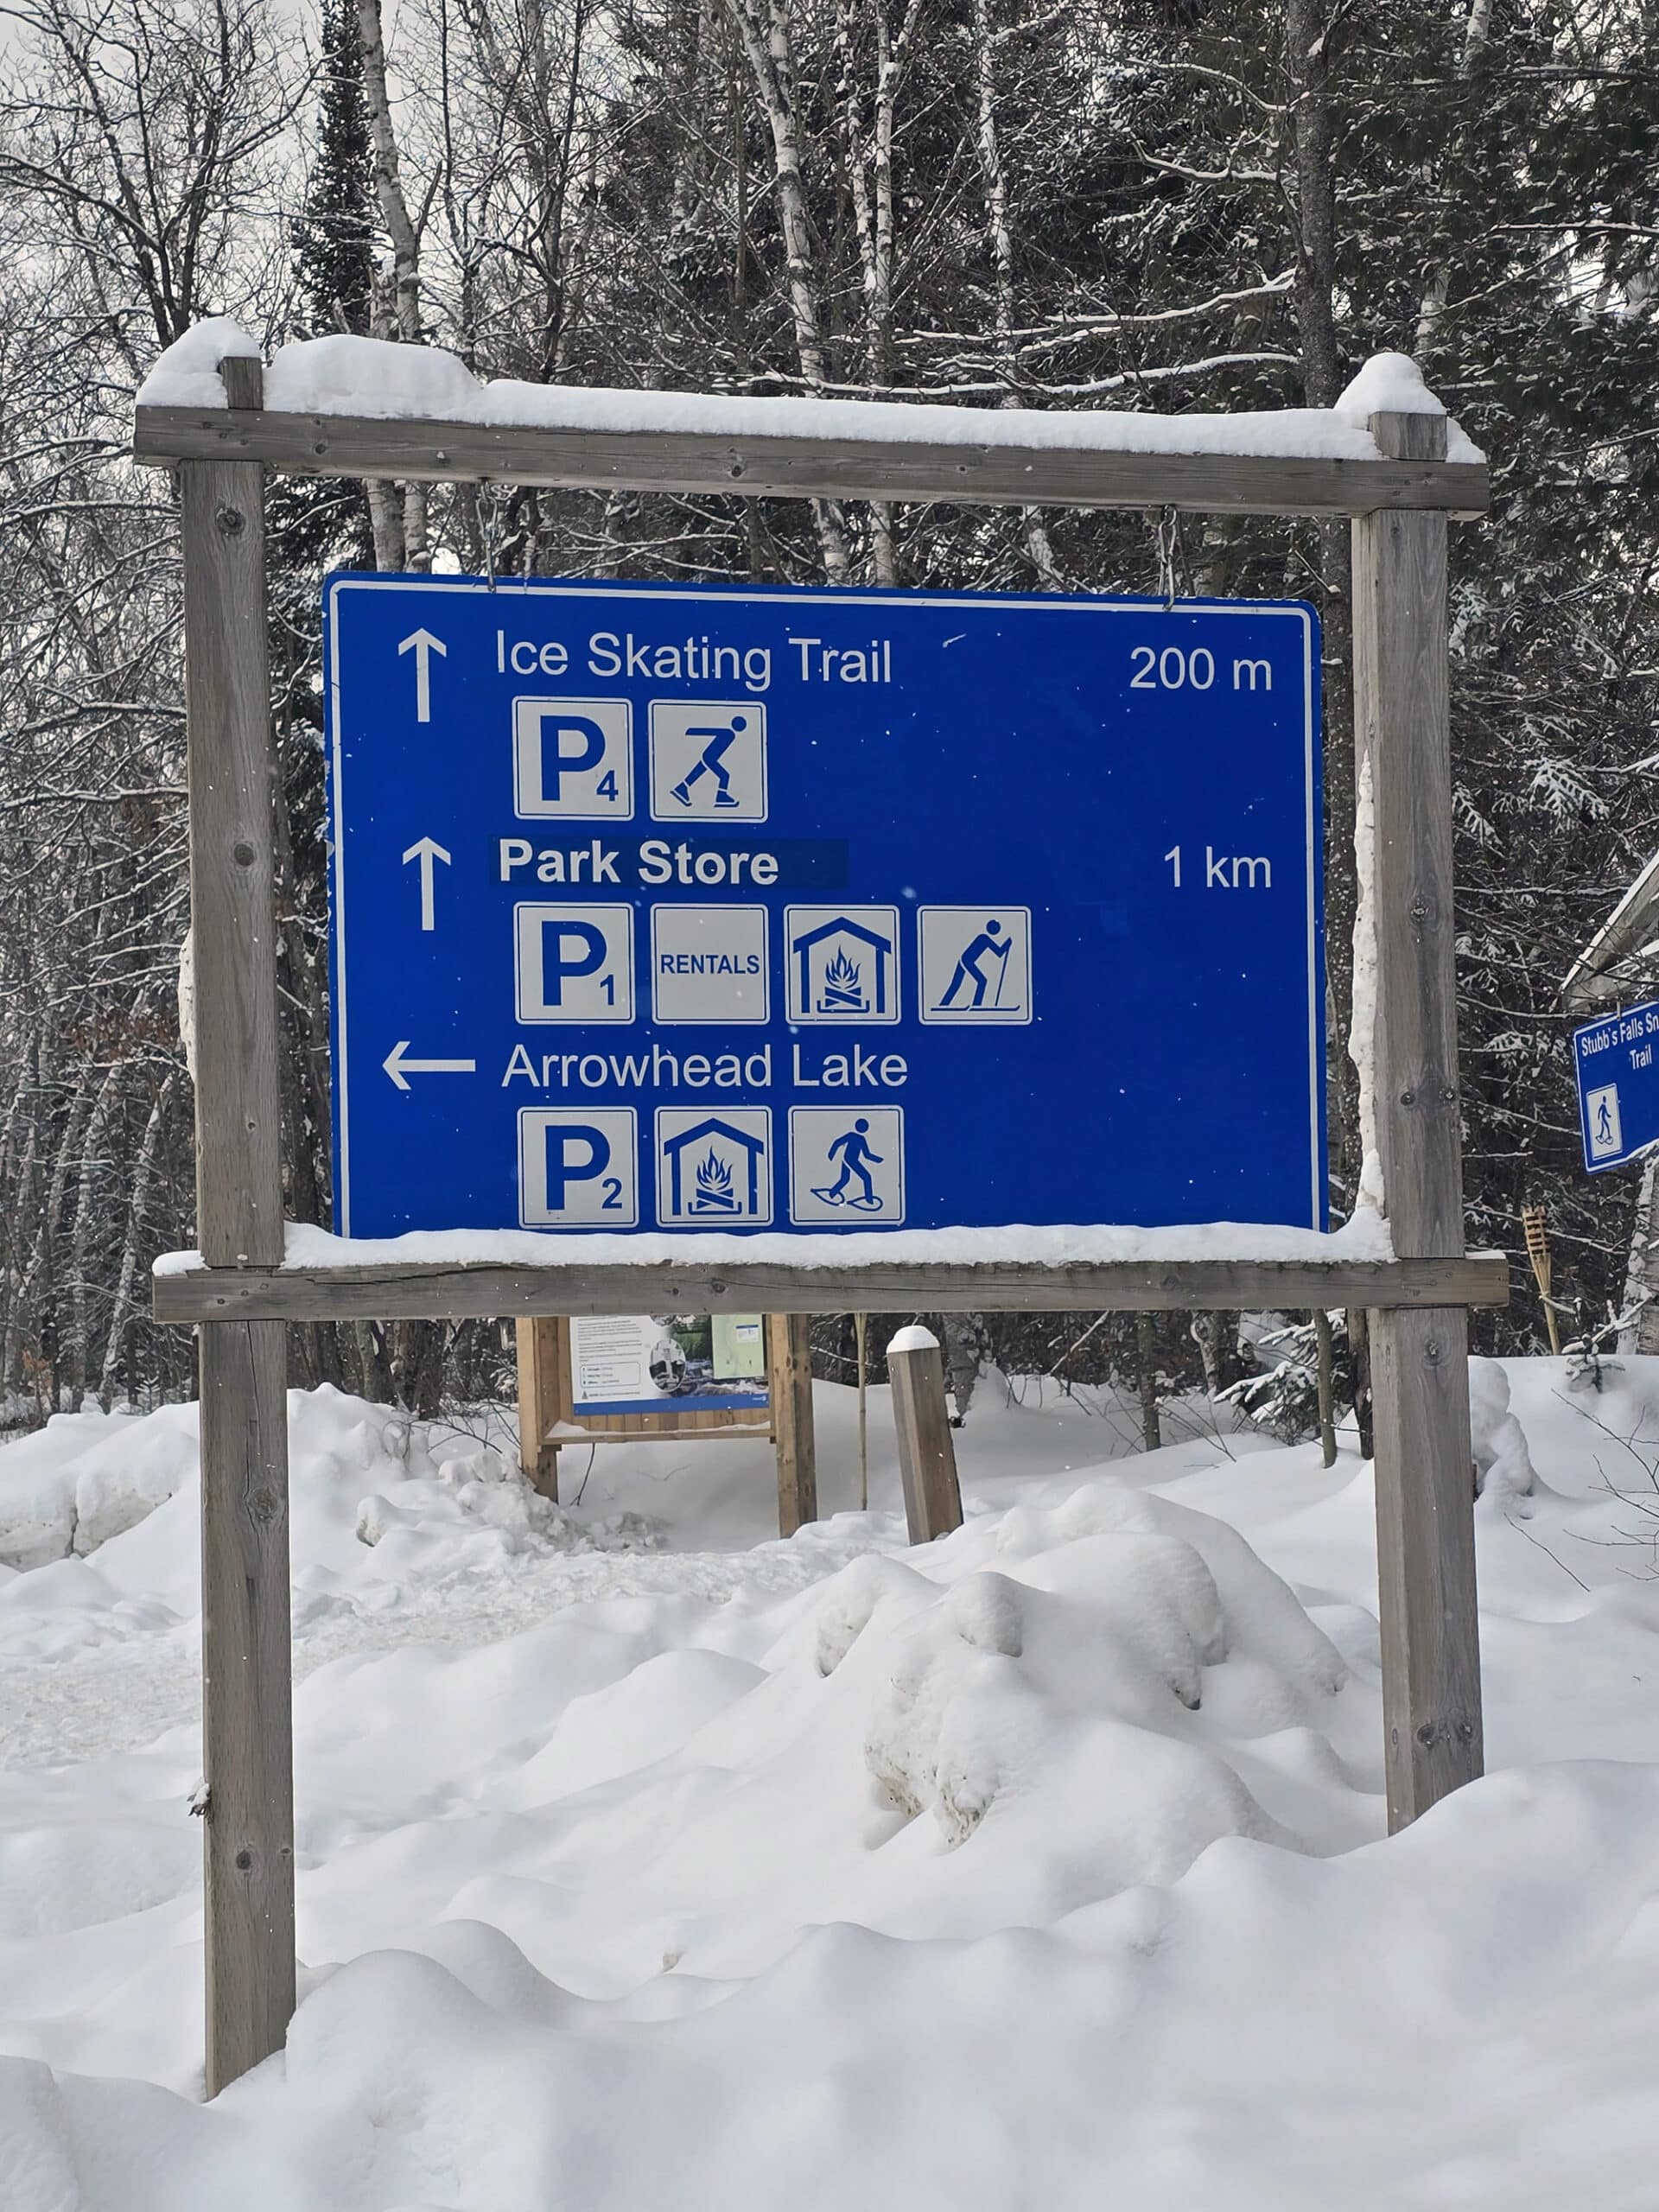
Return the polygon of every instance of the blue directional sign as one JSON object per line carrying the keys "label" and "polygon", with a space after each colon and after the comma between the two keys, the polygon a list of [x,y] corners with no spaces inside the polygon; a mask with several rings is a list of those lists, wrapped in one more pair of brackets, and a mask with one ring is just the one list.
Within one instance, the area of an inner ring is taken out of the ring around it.
{"label": "blue directional sign", "polygon": [[1656,1041],[1659,1039],[1659,1001],[1615,1013],[1575,1031],[1573,1039],[1585,1163],[1592,1173],[1624,1165],[1659,1140],[1659,1065],[1656,1061]]}
{"label": "blue directional sign", "polygon": [[1117,601],[1096,598],[339,575],[327,584],[337,1228],[357,1237],[437,1228],[813,1231],[1025,1224],[1323,1223],[1325,1181],[1317,620],[1301,603]]}

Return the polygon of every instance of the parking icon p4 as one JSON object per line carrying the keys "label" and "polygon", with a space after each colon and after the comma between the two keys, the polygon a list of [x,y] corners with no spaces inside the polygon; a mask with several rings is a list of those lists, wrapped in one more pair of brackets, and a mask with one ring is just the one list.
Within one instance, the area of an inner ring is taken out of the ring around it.
{"label": "parking icon p4", "polygon": [[631,741],[632,709],[626,700],[563,699],[525,696],[512,701],[514,811],[523,819],[602,820],[627,819],[632,813]]}

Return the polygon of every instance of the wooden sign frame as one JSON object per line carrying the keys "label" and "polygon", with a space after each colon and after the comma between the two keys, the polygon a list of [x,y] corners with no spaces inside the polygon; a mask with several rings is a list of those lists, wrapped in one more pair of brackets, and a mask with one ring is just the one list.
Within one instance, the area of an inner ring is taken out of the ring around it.
{"label": "wooden sign frame", "polygon": [[779,1535],[786,1538],[817,1516],[816,1464],[806,1314],[764,1316],[768,1405],[764,1421],[745,1416],[743,1408],[676,1411],[671,1405],[653,1412],[578,1417],[575,1410],[570,1330],[573,1315],[519,1319],[517,1327],[520,1464],[526,1476],[544,1496],[558,1500],[557,1460],[560,1450],[588,1445],[645,1442],[758,1441],[772,1443],[777,1460]]}
{"label": "wooden sign frame", "polygon": [[[1466,1351],[1468,1304],[1505,1300],[1507,1262],[1465,1252],[1455,1017],[1446,621],[1447,518],[1484,512],[1484,465],[1447,461],[1444,417],[1389,412],[1370,417],[1375,461],[1039,449],[998,445],[991,410],[982,445],[499,427],[267,412],[257,360],[226,359],[224,410],[137,409],[134,457],[178,470],[181,505],[192,893],[196,977],[199,1267],[156,1277],[156,1317],[200,1325],[208,2094],[281,2047],[296,1999],[285,1332],[289,1319],[708,1311],[1366,1307],[1370,1318],[1387,1784],[1390,1827],[1402,1826],[1482,1768]],[[1360,890],[1376,1014],[1365,1103],[1383,1172],[1393,1260],[1039,1266],[725,1267],[586,1264],[578,1239],[546,1265],[300,1268],[285,1265],[280,1159],[275,838],[277,775],[268,681],[264,493],[270,470],[347,477],[1351,518],[1357,788],[1367,796]],[[789,1331],[781,1427],[810,1408],[804,1331]]]}

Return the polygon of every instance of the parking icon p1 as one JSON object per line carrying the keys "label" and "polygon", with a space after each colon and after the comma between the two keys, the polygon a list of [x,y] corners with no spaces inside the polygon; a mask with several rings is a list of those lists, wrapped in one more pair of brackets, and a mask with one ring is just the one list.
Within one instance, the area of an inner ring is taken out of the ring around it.
{"label": "parking icon p1", "polygon": [[524,901],[514,908],[515,1009],[519,1022],[628,1023],[633,1020],[632,909],[622,905],[570,906]]}

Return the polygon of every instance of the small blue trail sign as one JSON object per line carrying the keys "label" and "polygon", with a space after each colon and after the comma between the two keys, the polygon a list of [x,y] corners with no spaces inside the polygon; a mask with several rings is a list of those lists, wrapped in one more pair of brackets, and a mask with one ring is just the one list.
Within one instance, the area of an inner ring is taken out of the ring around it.
{"label": "small blue trail sign", "polygon": [[598,584],[340,575],[327,583],[336,1227],[357,1237],[436,1228],[783,1231],[1079,1223],[1323,1222],[1325,1180],[1317,621],[1303,604]]}
{"label": "small blue trail sign", "polygon": [[1573,1059],[1578,1088],[1585,1163],[1590,1173],[1623,1166],[1659,1140],[1659,1001],[1612,1014],[1573,1033]]}

